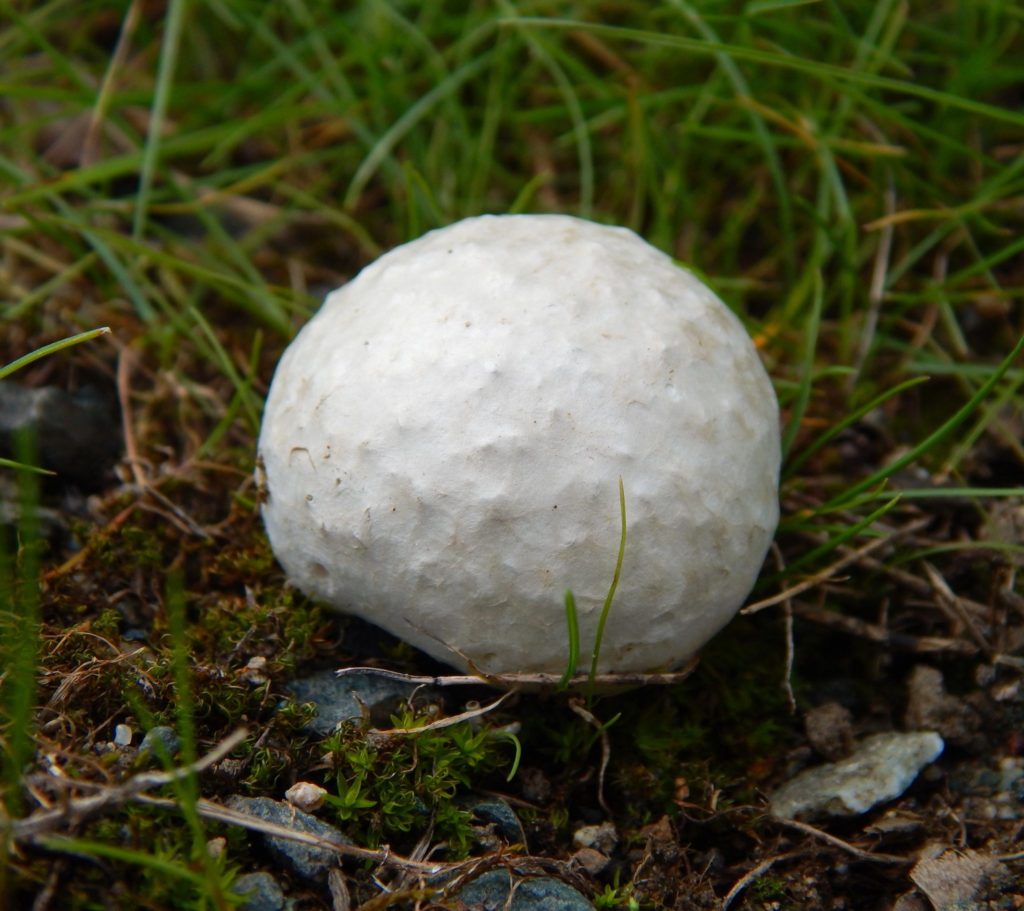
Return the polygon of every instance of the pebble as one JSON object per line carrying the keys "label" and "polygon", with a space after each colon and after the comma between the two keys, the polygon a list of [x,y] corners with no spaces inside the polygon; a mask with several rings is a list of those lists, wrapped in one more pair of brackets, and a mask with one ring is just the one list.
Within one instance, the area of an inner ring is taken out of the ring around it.
{"label": "pebble", "polygon": [[962,796],[962,811],[970,818],[981,820],[993,820],[1016,821],[1024,818],[1024,759],[1017,757],[1005,757],[998,762],[997,767],[967,768],[955,772],[949,779],[950,790]]}
{"label": "pebble", "polygon": [[645,851],[649,852],[651,857],[658,862],[671,863],[678,859],[680,851],[678,842],[670,820],[668,816],[662,816],[658,820],[643,827],[638,833],[643,842]]}
{"label": "pebble", "polygon": [[148,731],[139,747],[139,756],[145,756],[149,755],[162,762],[167,757],[173,758],[181,748],[180,739],[172,727],[161,725],[152,728]]}
{"label": "pebble", "polygon": [[573,843],[580,848],[590,848],[595,849],[606,855],[611,855],[618,843],[618,835],[613,823],[605,822],[598,825],[588,825],[578,828],[573,835]]}
{"label": "pebble", "polygon": [[293,806],[305,812],[310,813],[320,808],[324,803],[327,792],[325,788],[310,782],[301,781],[292,785],[285,793],[285,799]]}
{"label": "pebble", "polygon": [[[229,798],[226,803],[229,808],[290,829],[315,835],[326,840],[349,846],[352,842],[337,829],[285,802],[263,797],[252,798],[236,795]],[[264,841],[271,854],[281,863],[306,880],[317,881],[323,880],[331,869],[340,864],[341,856],[333,850],[304,844],[284,838],[257,832]]]}
{"label": "pebble", "polygon": [[853,750],[852,717],[848,709],[837,702],[827,702],[808,711],[804,719],[805,731],[812,746],[824,758],[835,761],[848,756]]}
{"label": "pebble", "polygon": [[342,722],[361,719],[364,705],[369,709],[374,723],[390,728],[389,717],[418,689],[417,695],[429,699],[431,694],[422,687],[371,671],[338,677],[334,670],[329,669],[291,681],[287,688],[297,703],[315,703],[317,714],[307,726],[310,732],[322,735],[329,734]]}
{"label": "pebble", "polygon": [[549,877],[518,879],[513,892],[513,879],[509,872],[502,870],[494,870],[483,874],[463,887],[456,895],[468,911],[594,911],[594,906],[578,891],[560,880]]}
{"label": "pebble", "polygon": [[240,678],[244,681],[254,686],[261,686],[267,683],[269,678],[265,672],[267,664],[267,659],[263,656],[255,656],[250,658],[245,667],[239,673]]}
{"label": "pebble", "polygon": [[918,665],[913,670],[908,681],[908,702],[903,724],[910,730],[933,730],[940,734],[945,741],[956,746],[971,747],[982,722],[976,710],[962,698],[950,695],[946,691],[942,673],[938,669],[925,665]]}
{"label": "pebble", "polygon": [[580,867],[592,876],[596,877],[606,869],[612,861],[603,853],[592,848],[579,848],[570,858],[570,862]]}
{"label": "pebble", "polygon": [[804,771],[778,789],[771,799],[771,810],[774,815],[786,818],[805,818],[809,819],[858,815],[866,812],[877,804],[900,796],[911,784],[924,767],[941,755],[944,745],[941,737],[935,732],[898,733],[890,732],[864,738],[849,758]]}
{"label": "pebble", "polygon": [[130,745],[133,735],[132,729],[129,725],[123,724],[117,724],[115,729],[113,741],[116,746],[126,746]]}
{"label": "pebble", "polygon": [[237,895],[247,896],[238,907],[239,911],[282,911],[285,907],[285,896],[279,884],[271,874],[263,871],[243,874],[237,877],[230,890]]}
{"label": "pebble", "polygon": [[464,805],[476,818],[486,824],[504,843],[526,845],[526,836],[522,824],[510,805],[503,799],[492,797],[472,798],[466,801]]}

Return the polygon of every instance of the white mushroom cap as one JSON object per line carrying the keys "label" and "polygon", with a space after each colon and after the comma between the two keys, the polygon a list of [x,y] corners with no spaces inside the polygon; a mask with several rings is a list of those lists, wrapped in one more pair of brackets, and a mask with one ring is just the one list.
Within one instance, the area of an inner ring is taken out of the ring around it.
{"label": "white mushroom cap", "polygon": [[753,585],[777,524],[779,453],[778,407],[770,381],[742,324],[705,285],[631,232],[570,217],[530,215],[469,218],[391,251],[332,294],[283,355],[270,389],[259,444],[268,497],[262,512],[274,551],[292,581],[314,597],[377,624],[445,662],[465,666],[461,653],[486,673],[562,673],[569,653],[562,593],[572,588],[579,613],[581,657],[587,661],[620,543],[619,477],[626,490],[628,537],[619,589],[604,633],[601,672],[645,672],[674,668],[690,657],[735,614]]}

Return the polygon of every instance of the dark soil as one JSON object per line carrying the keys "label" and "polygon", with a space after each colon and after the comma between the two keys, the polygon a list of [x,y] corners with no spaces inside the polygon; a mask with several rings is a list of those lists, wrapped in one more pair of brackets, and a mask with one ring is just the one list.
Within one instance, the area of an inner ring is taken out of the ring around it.
{"label": "dark soil", "polygon": [[[602,738],[565,694],[517,694],[480,720],[487,730],[513,725],[522,746],[522,764],[509,783],[510,741],[497,739],[456,792],[500,794],[514,807],[525,827],[528,846],[508,847],[471,831],[459,882],[496,865],[564,879],[604,907],[779,909],[908,909],[934,907],[1021,908],[1024,823],[1024,702],[1019,655],[1024,625],[1015,551],[957,546],[975,542],[1020,544],[1020,501],[971,501],[925,498],[897,507],[815,567],[811,585],[750,616],[739,617],[707,647],[698,670],[683,684],[634,690],[597,699],[589,709],[607,728],[610,757],[601,790]],[[207,454],[199,448],[232,397],[212,379],[185,389],[141,353],[120,352],[120,405],[129,433],[124,456],[95,476],[88,491],[58,478],[41,487],[41,634],[33,738],[20,796],[21,813],[40,827],[11,846],[6,884],[12,908],[188,907],[203,890],[138,862],[85,849],[63,851],[45,838],[63,834],[146,853],[197,871],[196,839],[212,843],[232,869],[271,870],[302,909],[340,907],[337,887],[299,881],[240,829],[209,821],[196,835],[175,788],[150,789],[170,805],[139,804],[118,790],[148,765],[137,749],[145,729],[167,723],[195,742],[176,762],[207,752],[242,725],[248,732],[242,745],[198,775],[198,794],[218,804],[234,794],[280,797],[296,780],[335,786],[339,754],[368,732],[353,730],[344,745],[305,733],[306,708],[287,704],[286,684],[299,670],[367,665],[426,675],[445,670],[367,624],[331,615],[288,588],[263,536],[251,475],[252,439],[236,422]],[[767,810],[771,792],[801,769],[840,756],[866,733],[904,729],[937,730],[946,749],[902,797],[858,817],[806,824],[777,820]],[[458,905],[398,865],[347,860],[342,869],[352,907]],[[825,477],[829,470],[864,472],[891,456],[899,434],[884,417],[853,427],[820,455],[805,477]],[[755,600],[801,580],[772,581],[773,572],[815,547],[822,533],[797,521],[817,499],[814,481],[784,488],[784,524]],[[348,826],[371,849],[386,841],[396,856],[458,862],[464,855],[423,817],[404,831],[384,831],[369,817]],[[588,873],[572,836],[582,825],[613,822],[618,839],[599,874]],[[972,469],[986,483],[1019,483],[1020,468],[1006,451],[994,446]],[[117,393],[115,360],[89,356],[90,381]],[[433,719],[466,710],[467,693],[452,688],[435,702]],[[110,793],[109,804],[82,810],[75,801]],[[7,520],[8,554],[24,546]],[[131,743],[114,744],[117,724],[130,727]],[[5,503],[16,502],[18,484],[9,475]],[[53,379],[51,370],[23,378],[29,385]],[[486,703],[494,693],[482,687],[471,696]],[[319,815],[347,830],[327,806]],[[950,865],[982,858],[968,872]]]}

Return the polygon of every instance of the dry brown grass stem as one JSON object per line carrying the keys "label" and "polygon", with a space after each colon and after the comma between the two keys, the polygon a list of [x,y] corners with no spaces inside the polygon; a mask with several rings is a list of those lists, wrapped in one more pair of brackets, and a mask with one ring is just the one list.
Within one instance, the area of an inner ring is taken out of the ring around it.
{"label": "dry brown grass stem", "polygon": [[[555,689],[561,678],[552,674],[479,674],[432,676],[410,675],[395,671],[371,667],[351,667],[339,669],[336,673],[339,677],[368,675],[381,676],[405,683],[417,685],[443,687],[450,686],[487,685],[502,689],[541,688]],[[653,685],[671,685],[682,682],[690,676],[697,667],[698,660],[695,656],[679,671],[664,673],[612,673],[595,675],[593,682],[596,687],[617,687]],[[577,674],[569,680],[567,689],[581,689],[592,683],[589,674]]]}
{"label": "dry brown grass stem", "polygon": [[597,795],[598,803],[609,817],[613,815],[611,810],[605,800],[604,791],[605,778],[611,755],[610,739],[607,732],[607,725],[603,723],[587,709],[582,700],[578,698],[573,698],[568,701],[570,709],[598,731],[601,743],[601,759],[598,774],[598,782]]}
{"label": "dry brown grass stem", "polygon": [[[97,792],[88,796],[68,798],[55,807],[37,811],[24,818],[10,822],[11,834],[16,841],[34,840],[63,828],[67,828],[107,811],[118,808],[128,802],[142,799],[146,792],[186,778],[207,768],[224,758],[243,742],[249,732],[244,728],[239,728],[193,763],[165,771],[144,772],[133,776],[121,784],[113,786],[99,786]],[[84,783],[67,781],[75,787],[81,787]]]}
{"label": "dry brown grass stem", "polygon": [[895,632],[879,624],[871,623],[858,618],[822,608],[797,602],[794,606],[794,612],[800,618],[896,649],[920,654],[931,653],[945,653],[965,655],[975,655],[979,649],[971,643],[960,639],[926,636],[914,636],[909,634]]}
{"label": "dry brown grass stem", "polygon": [[367,734],[372,738],[385,739],[418,734],[455,725],[484,715],[495,709],[511,696],[513,692],[509,691],[494,701],[484,706],[477,707],[455,715],[444,717],[424,725],[410,728],[371,729]]}
{"label": "dry brown grass stem", "polygon": [[144,461],[140,456],[134,430],[133,410],[131,401],[130,382],[135,356],[132,347],[124,346],[119,353],[117,365],[117,388],[122,417],[122,429],[125,445],[125,461],[130,469],[136,493],[141,498],[150,497],[158,503],[160,507],[154,507],[144,503],[139,504],[140,508],[155,512],[164,517],[186,534],[208,541],[211,536],[178,505],[157,489],[146,474]]}
{"label": "dry brown grass stem", "polygon": [[806,856],[807,851],[794,851],[770,857],[758,864],[736,882],[722,900],[721,911],[727,911],[735,899],[750,885],[755,882],[777,864],[786,861],[795,860]]}
{"label": "dry brown grass stem", "polygon": [[893,542],[894,539],[912,534],[924,528],[932,519],[925,517],[916,520],[903,528],[893,531],[885,537],[875,538],[857,549],[845,554],[842,558],[805,580],[777,594],[745,606],[740,612],[746,616],[787,601],[798,595],[834,578],[841,570],[858,563],[875,551]]}
{"label": "dry brown grass stem", "polygon": [[[924,568],[935,594],[935,603],[950,619],[956,627],[961,627],[967,630],[971,637],[983,652],[991,658],[994,650],[972,617],[967,606],[953,591],[947,582],[935,568],[929,563],[925,561]],[[990,609],[986,608],[986,613],[991,613]]]}
{"label": "dry brown grass stem", "polygon": [[783,817],[771,815],[771,820],[778,825],[803,833],[832,846],[863,861],[880,864],[891,865],[908,865],[912,863],[914,858],[880,853],[872,853],[859,848],[825,831],[804,822]]}

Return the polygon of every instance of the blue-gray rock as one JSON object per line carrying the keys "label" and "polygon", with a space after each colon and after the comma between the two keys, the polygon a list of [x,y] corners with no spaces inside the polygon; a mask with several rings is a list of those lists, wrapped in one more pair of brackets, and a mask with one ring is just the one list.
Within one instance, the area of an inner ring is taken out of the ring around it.
{"label": "blue-gray rock", "polygon": [[898,733],[892,732],[866,737],[847,759],[804,771],[778,789],[771,799],[771,810],[774,815],[787,818],[814,818],[852,816],[864,813],[877,804],[900,796],[912,783],[922,769],[940,755],[944,746],[942,738],[935,732]]}
{"label": "blue-gray rock", "polygon": [[[364,673],[346,675],[339,678],[335,671],[329,669],[291,681],[287,688],[298,703],[315,703],[318,713],[307,726],[312,732],[322,735],[330,733],[342,722],[361,719],[363,703],[370,712],[375,725],[389,726],[387,720],[417,689],[417,685],[368,670]],[[425,693],[420,686],[419,694]]]}
{"label": "blue-gray rock", "polygon": [[176,755],[180,749],[180,739],[174,729],[169,726],[160,725],[152,728],[146,733],[139,747],[139,756],[151,756],[158,761],[163,761]]}
{"label": "blue-gray rock", "polygon": [[506,801],[495,797],[488,797],[476,798],[471,797],[462,802],[463,807],[473,814],[475,818],[487,824],[491,824],[495,833],[508,843],[526,845],[526,840],[525,832],[520,821],[511,807]]}
{"label": "blue-gray rock", "polygon": [[[236,795],[228,799],[226,805],[230,808],[268,822],[294,830],[312,834],[341,845],[352,845],[351,841],[337,829],[311,815],[297,809],[285,802],[263,797],[250,798]],[[332,850],[305,844],[282,837],[258,833],[263,838],[271,854],[278,860],[304,879],[316,881],[324,879],[329,870],[340,863],[340,855]]]}
{"label": "blue-gray rock", "polygon": [[507,870],[494,870],[484,874],[463,887],[456,896],[465,906],[468,911],[594,911],[594,906],[578,891],[560,880],[548,877],[522,879],[518,881],[510,904],[509,900],[513,879]]}
{"label": "blue-gray rock", "polygon": [[280,886],[274,877],[266,872],[254,872],[240,875],[232,884],[231,891],[246,898],[238,907],[240,911],[282,911],[285,907],[285,896]]}

